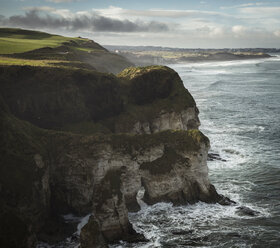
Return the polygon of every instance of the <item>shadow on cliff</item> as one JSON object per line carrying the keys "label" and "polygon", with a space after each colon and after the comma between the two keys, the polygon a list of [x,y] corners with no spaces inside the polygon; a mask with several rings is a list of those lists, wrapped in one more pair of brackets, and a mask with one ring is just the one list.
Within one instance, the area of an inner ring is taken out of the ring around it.
{"label": "shadow on cliff", "polygon": [[164,201],[180,204],[189,204],[201,201],[212,203],[230,204],[230,200],[218,194],[208,178],[207,156],[210,145],[208,138],[198,130],[199,122],[195,101],[185,88],[177,73],[169,68],[159,66],[140,68],[128,68],[117,76],[86,70],[74,70],[11,66],[0,66],[1,96],[0,100],[1,108],[0,116],[1,120],[0,138],[1,146],[0,197],[1,246],[6,247],[34,247],[38,238],[44,241],[55,242],[73,232],[74,227],[63,223],[61,215],[71,212],[80,216],[93,214],[81,232],[81,247],[106,247],[107,242],[114,242],[121,239],[129,241],[144,241],[144,237],[135,233],[128,219],[127,211],[137,211],[139,207],[136,197],[139,190],[145,188],[144,200],[149,204]]}

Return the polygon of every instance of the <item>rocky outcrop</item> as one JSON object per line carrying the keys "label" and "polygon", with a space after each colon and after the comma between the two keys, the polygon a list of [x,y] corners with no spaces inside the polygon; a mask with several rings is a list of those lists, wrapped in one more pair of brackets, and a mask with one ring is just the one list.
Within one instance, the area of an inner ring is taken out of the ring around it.
{"label": "rocky outcrop", "polygon": [[139,121],[135,123],[133,127],[130,131],[130,133],[137,134],[143,134],[145,133],[149,134],[158,132],[166,130],[181,130],[196,129],[200,126],[200,122],[198,118],[198,111],[196,107],[190,107],[186,110],[184,110],[180,112],[173,112],[165,113],[164,111],[160,113],[159,114],[158,116],[152,119],[148,122],[141,122]]}
{"label": "rocky outcrop", "polygon": [[[125,240],[138,239],[128,220],[127,212],[140,209],[135,196],[143,186],[145,190],[144,201],[149,204],[164,201],[176,204],[183,204],[194,203],[198,201],[216,202],[221,198],[210,183],[208,179],[208,169],[206,164],[209,141],[199,130],[179,131],[168,131],[152,134],[132,135],[127,134],[108,136],[104,135],[87,137],[75,136],[71,138],[67,137],[68,145],[55,149],[59,151],[56,155],[56,159],[52,165],[54,185],[53,199],[60,199],[55,205],[83,214],[92,211],[100,226],[100,230],[105,240],[111,242],[121,238]],[[57,140],[56,144],[66,144]],[[60,136],[55,139],[66,139]]]}
{"label": "rocky outcrop", "polygon": [[150,133],[170,129],[178,129],[197,128],[199,124],[197,108],[192,97],[184,87],[180,78],[176,72],[166,67],[133,68],[127,69],[116,77],[112,75],[103,74],[94,71],[74,70],[53,68],[17,67],[5,67],[0,67],[1,88],[6,93],[2,96],[13,114],[20,119],[26,120],[37,126],[50,129],[75,131],[80,132],[88,130],[88,133],[102,132],[125,133]]}
{"label": "rocky outcrop", "polygon": [[103,236],[100,230],[100,228],[99,224],[96,219],[92,216],[91,216],[87,224],[83,227],[80,238],[81,244],[81,248],[108,248],[108,246],[105,241]]}
{"label": "rocky outcrop", "polygon": [[130,68],[126,69],[117,76],[123,81],[126,86],[126,96],[127,94],[126,104],[124,105],[125,111],[116,118],[114,122],[115,132],[120,133],[125,133],[142,134],[146,133],[150,134],[166,130],[178,130],[197,129],[200,124],[198,117],[199,112],[197,108],[194,100],[188,91],[184,88],[183,83],[176,72],[167,67],[157,66],[151,66],[153,67],[135,68]]}
{"label": "rocky outcrop", "polygon": [[[116,77],[88,71],[73,71],[55,70],[54,76],[46,67],[40,72],[33,68],[6,68],[2,69],[1,89],[5,96],[1,101],[3,105],[1,131],[1,165],[0,182],[1,198],[0,217],[4,224],[6,219],[14,219],[20,224],[21,232],[15,231],[15,240],[27,247],[32,247],[37,237],[48,237],[41,234],[46,232],[47,219],[71,212],[80,215],[93,214],[89,222],[81,231],[81,244],[83,248],[96,247],[106,247],[106,243],[121,239],[131,241],[145,239],[140,235],[136,234],[128,220],[128,211],[137,211],[140,207],[136,198],[138,191],[144,188],[145,192],[143,199],[148,204],[164,201],[176,204],[187,204],[199,201],[210,202],[218,202],[223,200],[208,180],[208,169],[206,163],[210,140],[197,129],[199,125],[198,112],[193,98],[184,87],[181,80],[176,72],[166,67],[129,68]],[[68,124],[76,126],[75,132],[61,132]],[[6,239],[5,235],[11,235],[0,230],[5,239],[13,245],[8,247],[20,247],[19,243]],[[26,120],[41,127],[47,127],[54,130],[41,129],[17,118]],[[83,135],[85,126],[82,121],[89,121],[87,135]]]}

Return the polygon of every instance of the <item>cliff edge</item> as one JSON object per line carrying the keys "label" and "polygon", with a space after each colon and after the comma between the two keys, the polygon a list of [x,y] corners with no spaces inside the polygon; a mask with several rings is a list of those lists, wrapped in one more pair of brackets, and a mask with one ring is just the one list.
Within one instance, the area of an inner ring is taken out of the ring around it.
{"label": "cliff edge", "polygon": [[81,248],[106,247],[108,243],[122,239],[131,241],[145,239],[134,231],[128,219],[128,211],[136,211],[140,209],[136,196],[139,190],[145,189],[143,200],[148,204],[164,201],[176,204],[189,204],[201,201],[212,203],[225,203],[225,199],[219,195],[209,181],[206,161],[209,147],[209,139],[198,130],[199,123],[198,110],[194,100],[183,84],[177,73],[168,67],[127,68],[117,76],[86,70],[77,70],[41,68],[22,66],[0,66],[1,92],[1,171],[0,176],[1,204],[0,212],[1,226],[1,243],[6,247],[34,247],[37,241],[56,242],[65,236],[65,227],[61,222],[61,215],[72,213],[81,216],[91,214],[89,221],[81,231]]}

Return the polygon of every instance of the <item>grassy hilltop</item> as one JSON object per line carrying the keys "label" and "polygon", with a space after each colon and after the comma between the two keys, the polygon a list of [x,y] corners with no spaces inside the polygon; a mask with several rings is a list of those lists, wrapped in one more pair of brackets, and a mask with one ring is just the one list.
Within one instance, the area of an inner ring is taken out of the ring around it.
{"label": "grassy hilltop", "polygon": [[60,46],[64,43],[72,40],[79,41],[84,40],[79,38],[70,38],[57,35],[54,35],[36,31],[25,30],[9,28],[2,28],[0,31],[0,54],[10,54],[27,52],[33,50],[45,47],[50,47],[52,48]]}
{"label": "grassy hilltop", "polygon": [[73,38],[50,34],[42,32],[10,28],[0,28],[0,65],[27,65],[32,66],[55,67],[79,68],[90,69],[95,69],[99,71],[117,73],[127,67],[133,65],[128,60],[121,56],[111,53],[97,43],[89,39],[78,37]]}

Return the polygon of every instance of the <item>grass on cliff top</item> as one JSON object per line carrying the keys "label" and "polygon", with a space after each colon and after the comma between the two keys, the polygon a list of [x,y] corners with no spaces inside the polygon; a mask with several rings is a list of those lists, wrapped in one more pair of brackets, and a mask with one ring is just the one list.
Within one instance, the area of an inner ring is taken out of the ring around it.
{"label": "grass on cliff top", "polygon": [[[114,122],[119,126],[124,126],[124,129],[130,130],[137,121],[145,122],[149,122],[163,113],[176,112],[178,113],[190,107],[195,107],[195,101],[188,91],[184,86],[182,81],[176,72],[170,68],[165,66],[149,66],[145,67],[131,67],[127,68],[117,75],[118,78],[122,79],[122,83],[128,87],[129,91],[127,94],[131,99],[124,99],[127,103],[125,106],[125,111],[115,118]],[[164,90],[167,86],[170,80],[172,83],[168,93],[161,97],[157,95],[159,93],[151,94],[151,93],[155,88],[158,93],[160,89]],[[143,99],[148,92],[152,100],[143,104],[138,104],[134,102],[136,94],[139,99]],[[136,84],[138,85],[137,89],[131,95],[131,88]],[[146,81],[151,81],[149,86]]]}
{"label": "grass on cliff top", "polygon": [[89,52],[91,51],[102,50],[102,49],[99,45],[95,43],[91,43],[91,47],[84,45],[91,41],[83,38],[77,38],[66,37],[58,35],[55,35],[37,31],[26,30],[10,28],[0,28],[0,54],[9,54],[22,53],[26,52],[45,47],[49,47],[54,48],[62,45],[67,44],[77,50]]}
{"label": "grass on cliff top", "polygon": [[28,66],[47,67],[69,67],[73,68],[75,63],[79,63],[81,62],[76,62],[73,64],[74,63],[70,61],[56,60],[33,60],[29,59],[13,58],[2,56],[0,56],[0,65],[9,65],[7,66],[13,65]]}
{"label": "grass on cliff top", "polygon": [[63,43],[71,40],[72,38],[65,37],[57,35],[54,35],[36,31],[23,30],[19,29],[1,28],[0,31],[0,54],[6,54],[21,53],[40,48],[45,47],[55,47],[59,46]]}
{"label": "grass on cliff top", "polygon": [[155,70],[167,71],[171,72],[174,71],[170,68],[166,66],[156,65],[152,65],[154,66],[138,67],[130,67],[125,69],[117,75],[120,78],[127,79],[125,80],[130,80],[137,77],[142,75],[148,72]]}

